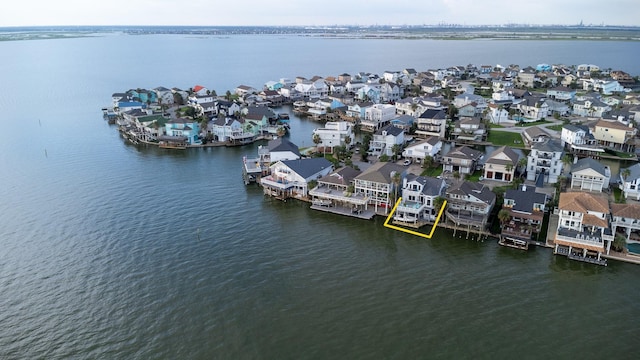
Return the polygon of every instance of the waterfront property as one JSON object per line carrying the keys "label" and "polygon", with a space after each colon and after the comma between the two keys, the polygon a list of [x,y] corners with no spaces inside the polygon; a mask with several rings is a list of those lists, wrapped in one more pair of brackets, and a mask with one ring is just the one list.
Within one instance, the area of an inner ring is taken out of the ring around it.
{"label": "waterfront property", "polygon": [[601,119],[595,124],[593,134],[594,138],[598,141],[598,144],[604,147],[620,151],[631,152],[635,152],[635,142],[634,140],[637,133],[637,129],[632,124],[628,125],[622,123],[618,121],[609,121]]}
{"label": "waterfront property", "polygon": [[577,155],[584,155],[599,154],[604,152],[604,149],[597,144],[597,141],[587,125],[580,125],[568,124],[563,126],[561,133],[561,137],[562,145],[569,151]]}
{"label": "waterfront property", "polygon": [[328,147],[332,153],[335,146],[345,146],[347,142],[344,140],[348,138],[351,143],[354,138],[351,123],[345,121],[333,122],[326,122],[325,127],[314,129],[313,134],[314,138],[316,134],[319,141],[316,145],[321,147],[324,149]]}
{"label": "waterfront property", "polygon": [[439,154],[442,148],[442,141],[438,137],[432,136],[423,140],[408,146],[404,149],[402,153],[402,157],[416,163],[422,163],[427,156],[431,157],[433,160]]}
{"label": "waterfront property", "polygon": [[533,143],[544,142],[553,137],[543,128],[536,126],[532,126],[526,128],[523,132],[523,138],[528,146],[531,146]]}
{"label": "waterfront property", "polygon": [[417,128],[415,134],[421,137],[426,137],[435,136],[441,139],[445,139],[448,118],[447,113],[441,109],[428,109],[421,114],[416,120]]}
{"label": "waterfront property", "polygon": [[640,200],[640,164],[635,164],[620,171],[620,182],[618,186],[620,190],[622,190],[625,198]]}
{"label": "waterfront property", "polygon": [[478,168],[480,159],[484,156],[481,151],[475,150],[467,146],[463,146],[451,149],[448,153],[443,156],[443,172],[457,172],[460,174],[471,174]]}
{"label": "waterfront property", "polygon": [[507,146],[502,146],[491,153],[488,157],[484,165],[483,179],[510,182],[514,179],[514,175],[517,165],[519,157],[517,153],[511,148]]}
{"label": "waterfront property", "polygon": [[548,198],[546,194],[542,193],[536,192],[536,188],[532,186],[523,185],[518,189],[510,189],[505,192],[504,197],[503,210],[508,211],[509,217],[502,225],[499,242],[500,245],[508,246],[528,250],[529,243],[535,239],[541,228]]}
{"label": "waterfront property", "polygon": [[615,237],[623,237],[628,247],[629,244],[640,244],[640,204],[636,203],[628,204],[619,204],[615,203],[611,205],[611,217],[612,215],[611,225],[612,231]]}
{"label": "waterfront property", "polygon": [[479,117],[462,117],[454,123],[454,129],[451,136],[455,142],[472,142],[481,142],[485,140],[487,135],[487,132],[484,124]]}
{"label": "waterfront property", "polygon": [[402,201],[398,206],[394,215],[394,220],[403,224],[410,224],[417,227],[435,221],[437,214],[439,210],[436,206],[436,198],[443,196],[446,185],[444,179],[440,179],[429,177],[418,176],[413,174],[407,174],[403,180],[402,191]]}
{"label": "waterfront property", "polygon": [[182,118],[178,118],[176,119],[172,119],[166,122],[165,127],[165,132],[168,137],[173,137],[177,139],[179,137],[183,137],[185,138],[184,142],[188,145],[198,145],[202,143],[199,137],[200,131],[200,125],[198,121],[190,119]]}
{"label": "waterfront property", "polygon": [[448,220],[459,226],[464,226],[481,230],[485,229],[492,209],[495,204],[496,196],[491,189],[480,183],[465,181],[457,181],[446,190],[447,207],[445,211]]}
{"label": "waterfront property", "polygon": [[365,194],[355,192],[354,179],[362,172],[349,167],[343,167],[317,180],[317,186],[308,192],[312,200],[312,209],[363,218],[371,218],[376,214],[368,208],[368,198]]}
{"label": "waterfront property", "polygon": [[558,206],[559,219],[554,241],[555,245],[554,253],[564,255],[571,259],[602,265],[606,265],[606,260],[600,258],[603,253],[608,254],[614,238],[610,225],[610,210],[607,198],[601,195],[583,192],[569,192],[560,194]]}
{"label": "waterfront property", "polygon": [[382,155],[393,156],[394,145],[398,150],[405,143],[404,130],[393,125],[390,124],[376,131],[373,136],[370,145],[370,155],[378,157]]}
{"label": "waterfront property", "polygon": [[392,195],[395,191],[398,195],[400,191],[400,185],[405,174],[406,168],[397,164],[389,162],[377,162],[354,178],[355,193],[363,196],[369,199],[368,204],[373,206],[377,214],[380,209],[386,216],[392,205]]}
{"label": "waterfront property", "polygon": [[285,200],[289,198],[307,199],[308,193],[308,185],[310,181],[318,179],[330,173],[333,169],[333,165],[327,160],[323,158],[304,158],[306,159],[286,160],[277,161],[270,166],[270,175],[261,177],[260,182],[264,189],[264,193],[281,200]]}
{"label": "waterfront property", "polygon": [[286,160],[293,160],[301,158],[301,154],[297,145],[285,138],[280,137],[272,140],[268,141],[267,146],[269,153],[269,158],[270,162],[274,162]]}
{"label": "waterfront property", "polygon": [[553,139],[546,140],[548,141],[533,144],[532,149],[528,156],[527,173],[527,181],[535,181],[541,173],[542,174],[543,182],[553,184],[558,181],[558,177],[562,174],[563,165],[562,158],[564,151],[562,146],[559,140]]}
{"label": "waterfront property", "polygon": [[608,189],[611,176],[611,172],[608,166],[604,166],[599,162],[591,158],[582,158],[572,165],[571,170],[571,189],[580,190],[584,190],[596,192],[602,192]]}

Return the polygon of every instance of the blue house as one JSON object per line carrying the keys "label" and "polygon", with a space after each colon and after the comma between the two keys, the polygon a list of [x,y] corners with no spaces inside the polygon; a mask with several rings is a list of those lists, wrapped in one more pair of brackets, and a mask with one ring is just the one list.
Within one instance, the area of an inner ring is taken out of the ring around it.
{"label": "blue house", "polygon": [[187,144],[192,145],[198,145],[202,143],[199,137],[200,129],[200,125],[197,121],[189,119],[180,118],[176,119],[173,119],[167,122],[165,126],[166,135],[174,137],[178,137],[182,136],[186,137]]}
{"label": "blue house", "polygon": [[120,112],[123,113],[131,110],[138,109],[146,109],[146,104],[136,101],[121,101],[117,103],[117,107],[118,107]]}

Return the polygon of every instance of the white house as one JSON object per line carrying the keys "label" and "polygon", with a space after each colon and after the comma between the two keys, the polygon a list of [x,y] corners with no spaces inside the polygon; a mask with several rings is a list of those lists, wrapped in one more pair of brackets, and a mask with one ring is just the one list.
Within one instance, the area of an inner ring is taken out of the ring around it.
{"label": "white house", "polygon": [[404,149],[402,154],[403,158],[407,159],[411,159],[413,162],[422,163],[427,156],[430,156],[433,160],[440,153],[443,144],[439,137],[432,136],[409,146]]}
{"label": "white house", "polygon": [[[528,156],[527,173],[527,181],[535,181],[541,173],[542,175],[543,182],[550,183],[552,184],[557,182],[558,178],[562,173],[563,166],[562,157],[564,153],[564,150],[559,140],[551,139],[544,142],[537,142],[532,145],[532,149]],[[541,184],[537,183],[536,186],[541,187]]]}
{"label": "white house", "polygon": [[304,158],[306,159],[286,160],[278,161],[270,166],[270,175],[265,177],[261,177],[260,181],[265,194],[284,200],[291,197],[302,198],[306,198],[308,194],[308,183],[313,180],[317,180],[333,171],[333,166],[331,162],[324,158]]}
{"label": "white house", "polygon": [[604,152],[603,148],[597,146],[597,141],[586,125],[578,125],[568,124],[563,126],[561,133],[561,138],[562,146],[576,152]]}
{"label": "white house", "polygon": [[620,171],[620,178],[619,189],[623,191],[625,198],[640,200],[640,164],[635,164]]}
{"label": "white house", "polygon": [[419,176],[413,174],[409,174],[403,179],[402,194],[402,201],[398,206],[394,215],[394,220],[413,223],[415,224],[421,221],[428,221],[430,222],[435,220],[440,209],[435,207],[435,199],[439,197],[443,197],[446,186],[445,180],[436,178]]}
{"label": "white house", "polygon": [[338,122],[327,122],[324,127],[315,129],[313,131],[313,137],[317,136],[320,142],[315,146],[320,146],[324,148],[329,147],[333,152],[333,148],[337,146],[346,146],[345,138],[346,140],[347,136],[352,144],[354,137],[351,123],[344,121]]}
{"label": "white house", "polygon": [[393,156],[393,148],[395,144],[400,149],[405,142],[404,129],[399,128],[392,125],[388,125],[375,132],[372,138],[369,150],[373,156],[380,156],[384,154],[388,156]]}
{"label": "white house", "polygon": [[509,122],[514,122],[509,119],[509,114],[507,110],[505,110],[503,106],[494,104],[489,104],[488,106],[489,112],[487,113],[487,117],[491,123],[496,124],[506,123]]}
{"label": "white house", "polygon": [[355,177],[354,181],[355,193],[369,198],[369,205],[373,205],[376,212],[380,209],[384,209],[384,214],[388,214],[389,210],[393,205],[391,201],[391,194],[393,194],[395,188],[399,188],[401,183],[395,183],[396,178],[402,181],[406,167],[390,162],[378,162],[363,171],[363,173]]}
{"label": "white house", "polygon": [[281,137],[276,139],[270,140],[267,145],[270,155],[270,160],[273,164],[273,162],[289,160],[293,160],[300,159],[301,155],[299,151],[298,146],[294,144],[288,140]]}
{"label": "white house", "polygon": [[589,99],[585,100],[578,100],[573,103],[573,114],[578,116],[601,117],[607,112],[611,111],[611,107],[605,103],[599,100],[595,99]]}
{"label": "white house", "polygon": [[394,118],[396,114],[394,105],[386,104],[375,104],[365,109],[365,116],[363,121],[361,121],[361,128],[366,131],[375,131],[379,129],[390,122]]}
{"label": "white house", "polygon": [[533,97],[526,97],[514,105],[519,110],[521,114],[526,120],[522,119],[525,121],[537,121],[545,119],[548,115],[548,106],[543,98]]}
{"label": "white house", "polygon": [[581,158],[571,168],[571,188],[582,191],[586,190],[588,191],[601,192],[606,189],[608,189],[611,176],[611,172],[608,166],[604,166],[599,162],[591,158]]}

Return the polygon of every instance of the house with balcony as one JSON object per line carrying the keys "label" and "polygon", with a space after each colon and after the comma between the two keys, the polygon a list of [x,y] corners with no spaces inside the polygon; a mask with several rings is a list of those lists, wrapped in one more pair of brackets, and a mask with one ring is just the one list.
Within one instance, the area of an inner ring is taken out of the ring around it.
{"label": "house with balcony", "polygon": [[447,220],[452,222],[458,226],[473,227],[481,229],[485,229],[492,209],[495,204],[496,196],[490,188],[480,183],[465,181],[457,181],[445,191],[445,197],[448,203],[445,212]]}
{"label": "house with balcony", "polygon": [[332,153],[335,146],[346,146],[345,138],[349,138],[350,143],[353,143],[354,136],[353,133],[353,127],[351,123],[345,121],[333,122],[330,121],[325,123],[325,126],[321,128],[317,128],[313,130],[313,136],[317,135],[320,141],[316,146],[324,148],[330,148]]}
{"label": "house with balcony", "polygon": [[577,116],[592,117],[601,118],[605,114],[611,111],[611,107],[607,104],[597,99],[593,98],[587,99],[574,101],[572,110],[573,114]]}
{"label": "house with balcony", "polygon": [[514,123],[509,117],[509,112],[502,105],[494,104],[489,104],[488,107],[489,110],[486,116],[491,123],[495,124],[510,123]]}
{"label": "house with balcony", "polygon": [[443,156],[442,165],[443,163],[443,171],[452,173],[457,172],[462,175],[471,174],[479,168],[479,163],[484,154],[480,151],[475,150],[467,146],[463,146],[451,149],[448,153]]}
{"label": "house with balcony", "polygon": [[[214,137],[214,141],[225,142],[231,141],[232,136],[236,138],[241,137],[244,133],[243,124],[244,120],[233,117],[222,116],[218,116],[211,121],[208,126],[211,133]],[[251,133],[252,138],[254,133]]]}
{"label": "house with balcony", "polygon": [[370,145],[370,155],[377,156],[386,155],[390,157],[393,156],[394,145],[397,149],[401,149],[405,142],[404,129],[394,126],[390,124],[380,129],[374,133]]}
{"label": "house with balcony", "polygon": [[483,177],[485,180],[489,180],[509,182],[513,181],[515,171],[517,167],[519,156],[513,149],[507,146],[502,146],[492,152],[487,159],[484,165]]}
{"label": "house with balcony", "polygon": [[482,109],[486,108],[486,100],[484,97],[470,93],[465,92],[454,97],[454,106],[457,108],[461,108],[466,105],[471,104],[475,104],[478,108]]}
{"label": "house with balcony", "polygon": [[354,178],[355,194],[367,197],[369,206],[373,208],[376,213],[380,213],[387,215],[393,205],[392,198],[397,188],[397,194],[400,195],[402,180],[405,174],[406,168],[400,165],[390,162],[377,162]]}
{"label": "house with balcony", "polygon": [[623,204],[613,203],[610,205],[611,209],[611,226],[614,238],[620,236],[624,237],[627,244],[640,244],[640,204],[636,203],[631,203]]}
{"label": "house with balcony", "polygon": [[503,209],[508,211],[510,216],[508,221],[502,224],[499,242],[500,245],[513,247],[527,250],[529,245],[532,240],[536,240],[539,233],[540,233],[548,198],[546,194],[537,192],[534,186],[521,185],[519,189],[510,189],[505,192],[504,197]]}
{"label": "house with balcony", "polygon": [[393,220],[418,227],[427,223],[434,223],[440,209],[435,207],[435,199],[438,197],[444,197],[444,191],[446,187],[445,180],[429,177],[420,176],[409,174],[403,179],[402,192],[402,200],[396,209]]}
{"label": "house with balcony", "polygon": [[180,118],[170,120],[165,123],[165,132],[166,136],[173,137],[185,137],[186,143],[189,145],[198,145],[202,143],[199,137],[200,131],[200,123],[196,120]]}
{"label": "house with balcony", "polygon": [[432,136],[435,136],[441,139],[445,139],[448,117],[444,109],[428,109],[421,114],[416,120],[417,128],[415,134],[424,138]]}
{"label": "house with balcony", "polygon": [[618,121],[609,121],[600,119],[594,126],[593,135],[598,144],[603,147],[625,152],[635,152],[635,139],[637,132],[637,128],[634,127],[632,123],[626,125]]}
{"label": "house with balcony", "polygon": [[307,199],[308,195],[308,185],[310,181],[319,179],[327,175],[333,170],[333,166],[331,162],[324,158],[304,158],[306,159],[286,160],[277,161],[270,166],[270,175],[261,177],[260,182],[266,195],[272,196],[283,201],[289,198]]}
{"label": "house with balcony", "polygon": [[[543,183],[555,184],[562,173],[563,166],[562,157],[564,154],[564,149],[562,146],[560,141],[555,139],[550,139],[544,142],[534,143],[528,156],[527,169],[527,180],[531,181],[535,181],[540,178]],[[543,186],[539,182],[535,182],[537,186]]]}
{"label": "house with balcony", "polygon": [[569,102],[574,101],[576,94],[576,90],[568,87],[562,86],[558,86],[547,90],[546,94],[548,98],[553,99],[558,101]]}
{"label": "house with balcony", "polygon": [[360,122],[361,130],[369,132],[374,132],[389,124],[392,119],[396,117],[395,109],[395,105],[385,104],[375,104],[365,109],[365,115],[364,119]]}
{"label": "house with balcony", "polygon": [[544,98],[530,96],[524,98],[521,100],[514,102],[514,105],[517,110],[519,110],[521,116],[520,120],[527,122],[531,122],[543,120],[548,116],[549,112],[549,106],[545,102]]}
{"label": "house with balcony", "polygon": [[608,254],[614,238],[610,225],[610,209],[608,199],[604,196],[586,192],[565,192],[560,194],[558,206],[558,227],[553,241],[554,245],[554,254],[564,255],[571,259],[602,265],[606,265],[606,260],[600,258],[602,254]]}
{"label": "house with balcony", "polygon": [[354,179],[362,172],[349,167],[343,167],[317,180],[317,186],[308,192],[312,200],[312,209],[335,213],[350,216],[372,218],[375,212],[368,210],[368,197],[362,194],[355,194]]}
{"label": "house with balcony", "polygon": [[620,181],[618,185],[619,189],[623,192],[625,199],[632,199],[640,201],[640,164],[637,163],[620,171]]}
{"label": "house with balcony", "polygon": [[267,146],[269,153],[269,158],[272,163],[280,161],[301,159],[301,155],[298,146],[293,143],[287,139],[282,137],[281,137],[267,141]]}
{"label": "house with balcony", "polygon": [[597,145],[597,141],[587,125],[580,125],[568,124],[563,126],[561,133],[561,141],[563,147],[572,153],[586,155],[593,155],[604,152],[604,150],[601,146]]}
{"label": "house with balcony", "polygon": [[528,146],[531,146],[533,143],[544,142],[552,138],[550,134],[544,128],[537,126],[530,126],[523,131],[522,136]]}
{"label": "house with balcony", "polygon": [[366,110],[372,106],[373,106],[373,102],[363,102],[359,103],[355,103],[347,106],[346,115],[347,116],[353,119],[363,119],[365,118]]}
{"label": "house with balcony", "polygon": [[485,140],[487,135],[487,132],[484,124],[479,117],[459,117],[461,118],[454,123],[454,129],[451,136],[456,143],[460,142],[464,143],[465,142],[481,142]]}
{"label": "house with balcony", "polygon": [[574,190],[585,191],[602,192],[608,189],[611,176],[610,168],[591,158],[586,157],[578,160],[571,168],[571,184],[570,188]]}
{"label": "house with balcony", "polygon": [[422,163],[427,156],[431,157],[431,158],[435,160],[440,153],[442,148],[442,142],[439,137],[432,136],[425,139],[410,145],[405,148],[402,153],[402,157],[406,159],[410,159],[413,163]]}

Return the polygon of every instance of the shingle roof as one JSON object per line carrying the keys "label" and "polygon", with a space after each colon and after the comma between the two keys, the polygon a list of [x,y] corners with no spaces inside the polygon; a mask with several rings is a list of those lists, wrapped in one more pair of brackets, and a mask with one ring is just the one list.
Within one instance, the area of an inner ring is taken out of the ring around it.
{"label": "shingle roof", "polygon": [[487,204],[491,204],[495,201],[496,195],[487,187],[482,184],[473,182],[463,181],[458,183],[451,186],[447,191],[448,194],[455,194],[465,196],[472,196],[477,198]]}
{"label": "shingle roof", "polygon": [[[634,180],[640,178],[640,163],[638,163],[626,168],[627,169],[629,170],[630,174],[625,178],[625,182],[633,181]],[[623,171],[622,169],[621,172]]]}
{"label": "shingle roof", "polygon": [[274,139],[269,141],[267,146],[270,152],[282,152],[289,151],[299,156],[301,156],[297,145],[294,144],[288,140],[284,138],[280,137],[281,138]]}
{"label": "shingle roof", "polygon": [[329,168],[333,165],[331,162],[324,158],[304,158],[306,159],[285,160],[281,162],[284,164],[303,178],[307,178],[320,171],[324,169]]}
{"label": "shingle roof", "polygon": [[403,173],[405,169],[403,166],[394,163],[388,162],[378,162],[367,169],[361,174],[354,179],[374,182],[381,183],[390,184],[392,179],[390,174],[393,172],[399,173]]}
{"label": "shingle roof", "polygon": [[[520,156],[511,148],[507,146],[502,146],[491,153],[488,158],[486,162],[487,163],[501,164],[504,165],[510,164],[515,166]],[[510,161],[506,159],[498,159],[497,156],[501,154],[504,153]]]}
{"label": "shingle roof", "polygon": [[440,192],[443,186],[444,179],[436,179],[438,178],[420,176],[412,174],[408,174],[407,177],[407,182],[415,181],[419,183],[423,186],[422,193],[429,196],[438,196],[442,194]]}
{"label": "shingle roof", "polygon": [[348,184],[352,182],[355,177],[362,173],[359,171],[347,166],[346,166],[337,170],[326,176],[322,177],[319,181],[327,183],[340,184]]}
{"label": "shingle roof", "polygon": [[504,199],[509,199],[514,200],[513,210],[525,213],[532,213],[534,204],[546,204],[547,195],[543,193],[536,192],[536,188],[533,186],[524,186],[519,189],[510,189],[505,192]]}
{"label": "shingle roof", "polygon": [[404,130],[391,124],[390,124],[376,131],[375,135],[382,135],[383,131],[387,131],[387,135],[397,136],[404,132]]}
{"label": "shingle roof", "polygon": [[640,204],[623,204],[611,203],[611,212],[613,216],[618,216],[628,218],[636,219],[640,219]]}
{"label": "shingle roof", "polygon": [[576,163],[572,165],[571,170],[572,173],[587,169],[591,169],[595,171],[604,177],[606,174],[604,165],[597,161],[591,158],[586,157],[586,158],[579,159]]}
{"label": "shingle roof", "polygon": [[482,152],[478,151],[466,146],[462,146],[457,148],[452,149],[444,156],[449,157],[465,159],[473,159],[477,160],[481,158],[483,154]]}
{"label": "shingle roof", "polygon": [[534,150],[552,152],[563,152],[564,150],[563,146],[562,145],[559,140],[555,139],[549,139],[543,142],[537,142],[532,145],[532,149]]}
{"label": "shingle roof", "polygon": [[446,118],[446,114],[444,110],[428,109],[420,115],[420,118],[431,119],[442,119]]}

